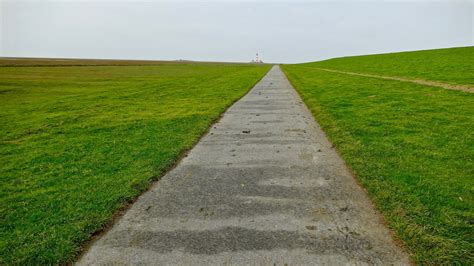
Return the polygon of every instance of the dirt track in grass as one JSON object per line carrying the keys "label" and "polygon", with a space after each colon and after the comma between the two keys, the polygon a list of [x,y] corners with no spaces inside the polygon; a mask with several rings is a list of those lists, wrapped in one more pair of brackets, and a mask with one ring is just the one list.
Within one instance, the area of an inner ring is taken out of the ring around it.
{"label": "dirt track in grass", "polygon": [[359,76],[377,78],[381,79],[394,80],[398,81],[415,83],[417,84],[443,88],[445,89],[465,91],[467,92],[474,93],[474,88],[466,86],[458,85],[454,85],[440,82],[424,80],[420,79],[410,79],[398,77],[385,76],[370,74],[351,72],[336,70],[324,68],[314,67],[310,67],[312,68],[325,71],[330,72],[345,74]]}

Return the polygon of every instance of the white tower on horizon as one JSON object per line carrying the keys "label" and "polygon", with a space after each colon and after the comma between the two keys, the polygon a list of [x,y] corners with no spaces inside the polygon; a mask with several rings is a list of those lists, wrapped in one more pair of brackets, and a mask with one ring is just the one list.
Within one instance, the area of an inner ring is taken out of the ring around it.
{"label": "white tower on horizon", "polygon": [[257,63],[263,63],[263,62],[259,57],[258,51],[256,54],[256,58],[254,62]]}

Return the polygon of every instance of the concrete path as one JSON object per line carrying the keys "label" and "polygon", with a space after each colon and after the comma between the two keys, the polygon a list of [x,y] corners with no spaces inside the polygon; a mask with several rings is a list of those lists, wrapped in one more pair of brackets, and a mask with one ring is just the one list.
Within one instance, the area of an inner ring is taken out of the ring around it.
{"label": "concrete path", "polygon": [[362,190],[357,184],[279,68],[275,66],[248,94],[230,108],[221,119],[178,166],[156,183],[152,189],[141,197],[110,231],[97,241],[80,260],[79,264],[231,264],[274,265],[315,264],[409,264],[407,255],[394,244],[389,232],[381,223],[379,216]]}

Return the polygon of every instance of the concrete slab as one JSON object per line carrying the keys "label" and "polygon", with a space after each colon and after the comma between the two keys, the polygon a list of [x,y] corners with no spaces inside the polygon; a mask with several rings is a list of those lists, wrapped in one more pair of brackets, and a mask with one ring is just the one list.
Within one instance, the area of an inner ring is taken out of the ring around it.
{"label": "concrete slab", "polygon": [[221,119],[178,166],[167,174],[136,202],[109,232],[95,242],[77,264],[83,265],[96,264],[250,264],[254,265],[331,264],[409,264],[408,256],[394,243],[388,230],[383,224],[364,192],[358,185],[278,66],[275,66],[249,93],[230,108]]}

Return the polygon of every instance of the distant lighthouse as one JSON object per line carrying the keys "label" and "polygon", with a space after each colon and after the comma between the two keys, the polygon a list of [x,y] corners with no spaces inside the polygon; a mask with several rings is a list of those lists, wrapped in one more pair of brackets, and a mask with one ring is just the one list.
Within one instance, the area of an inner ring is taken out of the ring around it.
{"label": "distant lighthouse", "polygon": [[263,63],[263,61],[259,58],[259,54],[257,53],[256,52],[256,56],[254,60],[252,60],[252,63]]}

